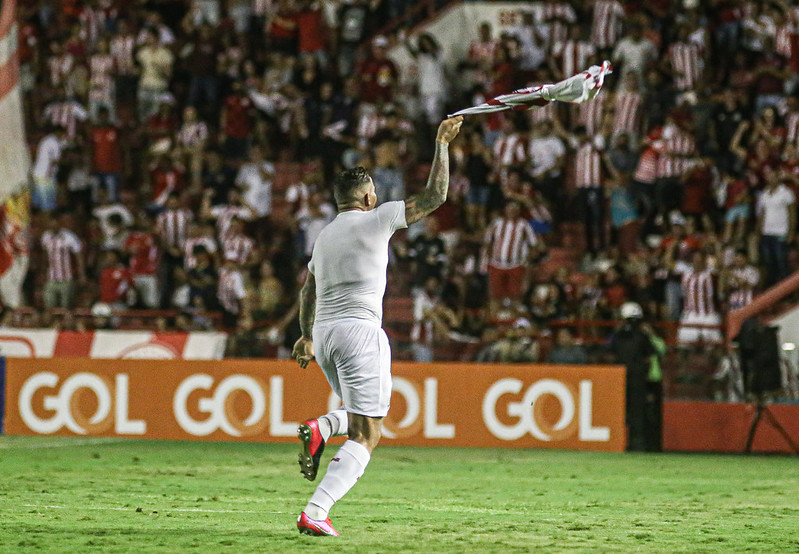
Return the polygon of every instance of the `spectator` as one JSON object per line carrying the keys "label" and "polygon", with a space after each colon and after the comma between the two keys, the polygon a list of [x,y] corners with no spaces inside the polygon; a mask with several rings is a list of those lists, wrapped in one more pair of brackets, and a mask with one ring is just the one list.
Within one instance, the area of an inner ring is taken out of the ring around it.
{"label": "spectator", "polygon": [[136,54],[136,59],[141,68],[141,76],[138,85],[138,116],[140,121],[144,121],[156,112],[158,104],[163,94],[168,91],[168,87],[172,76],[174,56],[164,44],[157,29],[147,27],[142,34],[143,40],[141,46]]}
{"label": "spectator", "polygon": [[209,130],[206,123],[198,119],[197,111],[194,107],[188,106],[183,110],[183,123],[177,134],[176,144],[183,158],[183,166],[188,168],[191,188],[197,189],[201,184],[203,153],[209,138]]}
{"label": "spectator", "polygon": [[360,97],[363,102],[374,104],[390,102],[393,100],[395,89],[399,76],[399,72],[393,61],[387,57],[388,40],[385,36],[379,35],[372,40],[371,55],[360,63],[356,69],[356,73],[360,80]]}
{"label": "spectator", "polygon": [[465,175],[468,182],[468,190],[466,208],[467,224],[471,230],[481,230],[486,228],[488,207],[492,199],[492,189],[496,189],[495,182],[496,176],[491,174],[491,167],[492,161],[491,150],[484,144],[482,132],[474,130],[466,133],[465,157],[463,162]]}
{"label": "spectator", "polygon": [[141,211],[137,216],[132,230],[124,241],[124,249],[130,260],[130,269],[140,303],[146,308],[155,309],[160,305],[161,292],[158,281],[158,271],[159,253],[153,228],[152,221]]}
{"label": "spectator", "polygon": [[547,359],[547,363],[571,365],[583,365],[589,363],[589,359],[586,351],[584,347],[576,342],[572,333],[568,328],[562,327],[556,332],[555,346],[550,352]]}
{"label": "spectator", "polygon": [[129,231],[130,223],[127,222],[121,213],[111,213],[105,222],[105,224],[101,223],[102,239],[100,246],[100,250],[121,250],[123,249],[129,235]]}
{"label": "spectator", "polygon": [[603,188],[602,161],[601,153],[604,148],[604,142],[601,136],[590,136],[584,126],[577,127],[574,134],[567,133],[558,122],[556,132],[566,140],[574,151],[575,181],[578,192],[578,199],[582,218],[585,223],[585,232],[586,242],[590,254],[595,255],[604,247],[606,242],[604,233],[605,209]]}
{"label": "spectator", "polygon": [[236,173],[234,167],[225,160],[220,152],[215,150],[207,150],[205,157],[205,164],[203,168],[201,182],[204,189],[212,189],[213,193],[211,200],[213,204],[223,203],[227,200],[231,190],[235,187]]}
{"label": "spectator", "polygon": [[[91,168],[99,186],[105,188],[109,200],[115,203],[118,199],[118,188],[121,174],[123,170],[121,140],[119,128],[111,122],[109,109],[103,105],[97,109],[96,123],[90,127],[89,134],[92,147],[92,161]],[[95,190],[93,196],[98,197]]]}
{"label": "spectator", "polygon": [[269,261],[262,261],[260,265],[259,279],[256,286],[255,295],[253,302],[253,316],[258,319],[267,318],[274,318],[278,313],[278,309],[283,307],[285,290],[283,285],[275,275],[272,265]]}
{"label": "spectator", "polygon": [[116,250],[106,250],[103,256],[104,267],[100,277],[100,301],[108,305],[113,310],[126,310],[132,304],[131,300],[135,297],[135,287],[132,275],[129,268],[122,263],[120,251]]}
{"label": "spectator", "polygon": [[499,339],[489,347],[486,361],[495,361],[501,363],[530,363],[538,361],[540,353],[540,344],[533,338],[537,331],[526,318],[517,318],[512,325],[506,328]]}
{"label": "spectator", "polygon": [[47,258],[47,280],[44,286],[43,296],[45,308],[52,308],[57,307],[69,309],[74,306],[76,284],[84,284],[86,280],[86,274],[83,256],[83,244],[77,236],[69,227],[70,223],[68,215],[62,213],[48,220],[48,229],[42,234],[41,244]]}
{"label": "spectator", "polygon": [[228,231],[225,238],[222,242],[222,259],[235,261],[237,266],[241,268],[245,268],[250,267],[256,264],[258,260],[257,253],[254,240],[244,234],[244,226],[243,221],[239,218],[234,216],[230,221]]}
{"label": "spectator", "polygon": [[768,180],[767,185],[758,199],[757,206],[757,229],[760,235],[760,249],[763,262],[766,267],[766,285],[771,285],[788,276],[789,272],[788,259],[788,245],[793,243],[796,231],[795,196],[794,192],[773,173]]}
{"label": "spectator", "polygon": [[31,202],[33,207],[43,211],[53,211],[57,206],[57,185],[56,180],[63,149],[65,143],[63,130],[52,126],[50,132],[41,139],[37,147],[36,156],[32,171],[33,181],[33,188]]}
{"label": "spectator", "polygon": [[161,270],[160,280],[163,284],[164,295],[161,302],[167,302],[174,285],[173,278],[175,269],[183,266],[184,247],[188,236],[189,224],[195,219],[191,210],[181,206],[177,193],[171,193],[167,198],[165,205],[165,210],[158,214],[155,227],[160,248],[162,253],[160,266]]}
{"label": "spectator", "polygon": [[243,199],[239,190],[235,188],[231,188],[228,193],[227,199],[227,203],[213,206],[211,206],[211,199],[214,193],[214,189],[206,189],[203,196],[201,211],[201,216],[206,219],[211,219],[216,220],[217,237],[220,242],[224,242],[227,238],[229,234],[231,222],[235,217],[245,221],[251,220],[255,215],[255,210]]}
{"label": "spectator", "polygon": [[314,191],[309,197],[308,208],[306,212],[298,214],[298,222],[303,240],[303,249],[304,257],[300,261],[310,260],[314,245],[323,228],[336,217],[336,211],[333,205],[319,192]]}
{"label": "spectator", "polygon": [[212,27],[207,23],[201,23],[192,36],[180,53],[186,61],[190,77],[187,103],[202,113],[204,119],[211,119],[215,114],[218,100],[219,80],[217,68],[219,49]]}
{"label": "spectator", "polygon": [[202,311],[206,310],[209,306],[214,307],[218,305],[218,287],[217,272],[214,268],[211,255],[202,245],[196,245],[192,252],[194,263],[186,272],[186,279],[189,286],[189,306],[193,307]]}
{"label": "spectator", "polygon": [[663,129],[660,143],[657,147],[659,151],[658,155],[657,178],[655,185],[655,202],[661,212],[668,211],[679,208],[682,201],[682,188],[680,184],[680,179],[690,164],[689,160],[696,156],[696,146],[690,127],[690,117],[685,111],[678,111],[669,116]]}
{"label": "spectator", "polygon": [[551,121],[546,121],[533,127],[528,146],[528,157],[530,164],[532,176],[535,182],[536,189],[541,193],[549,204],[554,207],[555,218],[560,219],[563,213],[562,209],[565,198],[563,192],[562,177],[566,159],[566,150],[563,140],[554,133]]}
{"label": "spectator", "polygon": [[183,266],[187,271],[193,268],[197,265],[197,255],[198,247],[208,253],[211,260],[217,259],[217,243],[214,237],[213,229],[203,225],[201,222],[190,222],[188,228],[188,236],[184,243],[184,257]]}
{"label": "spectator", "polygon": [[707,268],[704,256],[701,252],[694,252],[691,259],[691,267],[682,274],[682,295],[684,299],[684,306],[680,321],[677,340],[682,344],[701,343],[720,343],[722,339],[718,327],[722,323],[716,307],[716,291],[715,278]]}
{"label": "spectator", "polygon": [[704,67],[704,49],[702,44],[692,40],[688,24],[681,24],[677,30],[677,40],[668,49],[666,57],[670,63],[670,67],[674,85],[677,90],[683,92],[696,88],[702,79]]}
{"label": "spectator", "polygon": [[151,154],[166,154],[173,148],[175,136],[178,129],[178,122],[173,110],[174,99],[170,93],[165,93],[157,99],[155,112],[146,119],[144,128],[148,141],[149,150]]}
{"label": "spectator", "polygon": [[502,122],[502,127],[493,144],[492,151],[494,163],[494,170],[500,177],[503,182],[507,179],[509,170],[523,165],[526,160],[526,152],[523,135],[516,128],[516,120],[511,117],[505,117]]}
{"label": "spectator", "polygon": [[97,120],[99,109],[105,107],[111,119],[115,119],[116,109],[116,97],[114,89],[114,59],[110,51],[108,40],[102,37],[97,43],[94,54],[89,58],[90,76],[89,105],[89,115],[92,121]]}
{"label": "spectator", "polygon": [[431,277],[436,278],[439,283],[443,280],[448,261],[446,246],[439,233],[438,221],[434,214],[424,219],[424,231],[409,242],[407,249],[407,255],[411,263],[412,285],[420,290]]}
{"label": "spectator", "polygon": [[[263,151],[260,146],[252,146],[249,161],[242,164],[235,179],[235,183],[243,192],[245,201],[254,208],[258,218],[264,218],[270,214],[271,210],[273,181],[275,174],[275,165],[264,158]],[[293,201],[288,198],[290,192],[286,191],[286,200]]]}
{"label": "spectator", "polygon": [[568,27],[568,38],[564,40],[558,40],[553,43],[552,50],[552,55],[549,59],[550,71],[559,79],[565,79],[580,72],[588,66],[596,54],[596,45],[589,41],[585,31],[580,25],[573,24]]}
{"label": "spectator", "polygon": [[646,72],[656,61],[658,56],[657,49],[650,39],[643,35],[643,22],[640,18],[631,21],[623,38],[617,42],[613,50],[612,59],[614,63],[614,69],[619,72],[621,83],[628,87],[635,83],[638,89],[644,86],[644,77]]}
{"label": "spectator", "polygon": [[728,309],[733,310],[742,308],[751,302],[753,298],[753,292],[760,280],[760,274],[756,267],[750,264],[744,250],[737,250],[734,255],[732,263],[722,271],[720,277],[719,288],[720,294],[726,297],[728,304]]}
{"label": "spectator", "polygon": [[634,73],[628,73],[624,78],[622,88],[616,92],[614,99],[613,130],[614,136],[625,135],[629,136],[631,141],[635,142],[640,140],[642,116],[646,111],[640,91],[641,87],[639,80]]}
{"label": "spectator", "polygon": [[220,123],[225,154],[236,159],[243,159],[248,156],[253,123],[254,107],[253,101],[245,92],[241,82],[232,82],[230,93],[224,101]]}
{"label": "spectator", "polygon": [[135,53],[136,38],[132,32],[128,20],[121,19],[117,23],[116,31],[111,37],[109,52],[113,59],[115,99],[117,103],[125,105],[132,103],[136,96],[137,83]]}
{"label": "spectator", "polygon": [[133,221],[133,215],[127,207],[117,201],[112,202],[109,198],[108,193],[106,189],[98,189],[96,196],[95,206],[92,211],[92,215],[98,222],[105,241],[114,233],[111,228],[112,222],[110,219],[113,214],[117,214],[119,218],[114,225],[119,226],[121,225],[126,227],[132,225]]}
{"label": "spectator", "polygon": [[149,189],[151,200],[149,204],[149,208],[154,211],[160,211],[164,206],[169,195],[173,193],[181,193],[185,187],[185,171],[183,167],[175,162],[171,157],[166,154],[161,154],[157,156],[155,163],[151,167],[149,173]]}
{"label": "spectator", "polygon": [[414,362],[428,363],[434,361],[434,350],[433,352],[435,319],[434,312],[439,302],[440,280],[434,276],[430,276],[423,281],[423,286],[413,290],[413,324],[410,336]]}
{"label": "spectator", "polygon": [[84,107],[75,99],[75,95],[66,91],[66,89],[59,89],[56,98],[46,106],[42,114],[43,123],[62,128],[66,131],[66,137],[73,142],[79,133],[78,125],[88,119],[88,113]]}
{"label": "spectator", "polygon": [[444,113],[444,107],[447,94],[447,81],[441,47],[432,35],[428,33],[422,33],[418,37],[415,47],[410,40],[406,41],[406,46],[418,65],[418,94],[424,121],[427,127],[427,135],[432,137]]}
{"label": "spectator", "polygon": [[66,183],[66,203],[74,209],[75,213],[85,216],[91,213],[93,192],[98,189],[98,180],[90,171],[89,154],[77,148],[69,148],[64,152],[63,161],[64,168],[67,172]]}
{"label": "spectator", "polygon": [[724,197],[724,223],[723,240],[725,244],[731,243],[739,246],[743,244],[746,230],[749,225],[751,206],[750,207],[751,197],[748,183],[740,176],[726,172],[721,175]]}
{"label": "spectator", "polygon": [[225,253],[224,263],[219,273],[217,300],[222,309],[223,319],[222,323],[225,328],[230,329],[237,328],[241,317],[249,316],[249,307],[245,301],[246,295],[244,281],[234,252]]}
{"label": "spectator", "polygon": [[592,15],[593,19],[591,29],[591,42],[600,50],[611,48],[615,44],[620,31],[622,20],[624,16],[624,9],[621,3],[617,0],[596,0],[593,5]]}
{"label": "spectator", "polygon": [[521,298],[525,279],[525,265],[541,248],[540,243],[528,222],[520,217],[520,205],[515,202],[509,202],[505,206],[503,216],[497,217],[486,231],[484,236],[481,269],[483,273],[489,273],[489,289],[492,302],[490,312],[495,315],[503,299],[512,301]]}
{"label": "spectator", "polygon": [[375,155],[375,165],[371,172],[379,203],[403,200],[405,196],[404,174],[399,163],[398,140],[389,133],[381,133],[374,137],[375,145],[374,149]]}

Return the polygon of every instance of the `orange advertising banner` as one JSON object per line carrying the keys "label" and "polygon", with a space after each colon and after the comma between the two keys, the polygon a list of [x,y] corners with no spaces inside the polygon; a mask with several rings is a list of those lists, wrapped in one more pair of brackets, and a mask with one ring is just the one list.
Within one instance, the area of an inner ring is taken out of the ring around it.
{"label": "orange advertising banner", "polygon": [[[92,436],[221,441],[294,442],[298,423],[339,407],[339,402],[316,365],[302,371],[294,362],[238,360],[210,361],[101,360],[67,358],[59,359],[7,359],[6,370],[5,434],[18,435]],[[625,376],[622,366],[581,366],[394,363],[391,411],[384,421],[384,444],[431,446],[528,447],[612,451],[624,451],[626,441],[624,396]]]}

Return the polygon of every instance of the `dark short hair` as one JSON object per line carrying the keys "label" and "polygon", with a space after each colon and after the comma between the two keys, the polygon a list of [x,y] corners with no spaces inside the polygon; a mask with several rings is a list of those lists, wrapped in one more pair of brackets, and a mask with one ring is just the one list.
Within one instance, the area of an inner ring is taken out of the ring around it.
{"label": "dark short hair", "polygon": [[365,168],[358,166],[339,173],[334,182],[334,195],[337,204],[344,204],[352,201],[356,199],[356,191],[369,180],[369,175]]}

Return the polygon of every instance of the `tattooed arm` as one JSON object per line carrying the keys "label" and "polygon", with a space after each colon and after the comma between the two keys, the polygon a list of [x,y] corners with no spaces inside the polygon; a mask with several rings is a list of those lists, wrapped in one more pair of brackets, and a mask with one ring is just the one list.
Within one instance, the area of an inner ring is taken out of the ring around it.
{"label": "tattooed arm", "polygon": [[411,196],[405,201],[406,206],[405,217],[408,225],[420,220],[432,212],[445,202],[449,184],[449,162],[448,145],[458,134],[463,120],[462,116],[444,120],[439,126],[436,139],[435,153],[428,181],[425,189],[419,193]]}
{"label": "tattooed arm", "polygon": [[292,357],[297,360],[302,368],[307,367],[310,361],[314,359],[312,336],[312,329],[315,318],[316,298],[316,288],[314,274],[308,271],[305,283],[300,291],[299,310],[299,320],[302,336],[298,339],[293,348]]}

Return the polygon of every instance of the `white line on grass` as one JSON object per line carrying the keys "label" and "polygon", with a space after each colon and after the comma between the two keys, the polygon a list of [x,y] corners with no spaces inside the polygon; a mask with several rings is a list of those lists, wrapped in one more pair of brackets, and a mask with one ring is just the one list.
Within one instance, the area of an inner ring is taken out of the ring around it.
{"label": "white line on grass", "polygon": [[104,445],[125,442],[126,439],[105,438],[77,439],[67,438],[69,439],[55,439],[51,442],[38,441],[35,443],[24,444],[20,441],[13,440],[0,442],[0,449],[14,449],[23,450],[53,448],[62,448],[84,446]]}
{"label": "white line on grass", "polygon": [[[290,513],[285,511],[266,511],[244,510],[223,510],[196,508],[173,508],[169,507],[152,511],[175,512],[189,512],[212,513],[236,513],[285,514]],[[96,506],[94,507],[81,507],[77,510],[108,511],[130,511],[135,512],[136,510],[130,507],[110,507]],[[74,509],[70,507],[59,505],[45,505],[23,504],[23,507],[42,509]]]}

